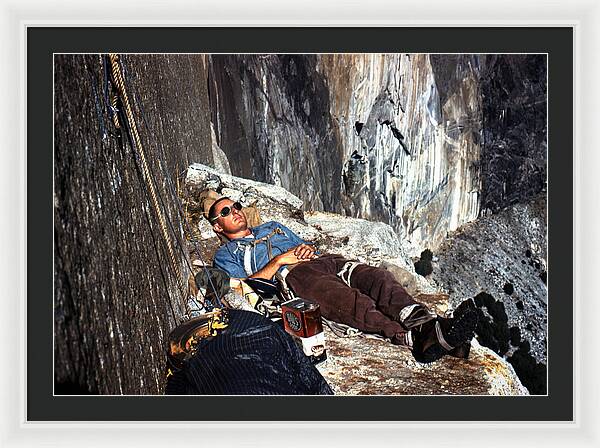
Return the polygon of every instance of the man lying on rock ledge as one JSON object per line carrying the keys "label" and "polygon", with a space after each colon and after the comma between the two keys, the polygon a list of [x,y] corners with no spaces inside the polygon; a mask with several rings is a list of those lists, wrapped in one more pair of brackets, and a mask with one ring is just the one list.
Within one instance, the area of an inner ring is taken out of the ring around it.
{"label": "man lying on rock ledge", "polygon": [[284,281],[296,296],[316,302],[320,305],[322,315],[327,319],[345,324],[365,332],[380,334],[390,339],[392,343],[410,347],[415,359],[420,362],[432,362],[446,355],[467,358],[477,322],[476,312],[467,307],[458,307],[451,319],[437,316],[424,305],[416,302],[396,280],[389,271],[347,259],[340,255],[319,253],[314,246],[303,240],[282,224],[272,221],[250,228],[241,205],[227,197],[221,197],[214,202],[208,211],[208,219],[213,226],[213,230],[228,241],[217,250],[214,260],[214,266],[223,270],[235,278],[257,278]]}

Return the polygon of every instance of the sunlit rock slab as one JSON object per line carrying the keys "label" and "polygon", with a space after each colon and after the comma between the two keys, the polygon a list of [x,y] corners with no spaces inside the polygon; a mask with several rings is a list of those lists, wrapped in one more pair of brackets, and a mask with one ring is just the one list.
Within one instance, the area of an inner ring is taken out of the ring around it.
{"label": "sunlit rock slab", "polygon": [[430,364],[422,364],[415,361],[408,348],[394,345],[384,340],[358,337],[340,338],[327,329],[326,338],[328,359],[318,367],[337,395],[528,395],[511,366],[491,351],[474,341],[468,360],[447,357]]}

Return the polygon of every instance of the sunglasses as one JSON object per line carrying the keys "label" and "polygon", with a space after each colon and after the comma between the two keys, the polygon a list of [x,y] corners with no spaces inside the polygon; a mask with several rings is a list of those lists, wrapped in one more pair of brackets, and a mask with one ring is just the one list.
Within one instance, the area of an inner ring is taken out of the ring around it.
{"label": "sunglasses", "polygon": [[216,221],[219,217],[223,217],[224,218],[230,215],[234,208],[239,211],[243,210],[242,209],[242,205],[238,202],[234,202],[231,206],[227,206],[223,207],[217,216],[213,217],[210,221],[212,223]]}

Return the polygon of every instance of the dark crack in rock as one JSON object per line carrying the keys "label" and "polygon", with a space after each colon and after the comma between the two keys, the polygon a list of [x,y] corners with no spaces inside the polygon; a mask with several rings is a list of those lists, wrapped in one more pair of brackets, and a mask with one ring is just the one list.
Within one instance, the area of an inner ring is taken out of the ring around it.
{"label": "dark crack in rock", "polygon": [[523,383],[532,395],[545,395],[547,392],[547,368],[545,364],[537,362],[534,357],[530,354],[529,350],[524,350],[520,348],[511,355],[508,360],[513,366],[517,374]]}
{"label": "dark crack in rock", "polygon": [[[496,300],[489,294],[483,292],[477,295],[474,302],[478,307],[478,324],[475,335],[482,345],[491,349],[500,355],[509,355],[510,346],[519,348],[506,358],[513,366],[522,383],[527,387],[531,394],[545,394],[547,389],[546,366],[542,363],[538,363],[530,352],[531,347],[528,341],[521,339],[521,333],[518,327],[508,327],[506,314],[502,302]],[[487,309],[487,315],[483,312],[482,308]],[[474,303],[470,300],[462,303]]]}
{"label": "dark crack in rock", "polygon": [[518,347],[521,342],[521,336],[520,331],[518,327],[511,327],[510,330],[510,344],[515,347]]}

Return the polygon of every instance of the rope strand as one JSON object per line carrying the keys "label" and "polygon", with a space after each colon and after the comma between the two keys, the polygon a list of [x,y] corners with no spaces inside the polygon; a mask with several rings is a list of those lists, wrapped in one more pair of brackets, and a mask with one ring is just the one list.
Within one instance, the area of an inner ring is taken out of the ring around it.
{"label": "rope strand", "polygon": [[[125,79],[121,70],[125,71],[125,67],[117,54],[109,54],[113,81],[121,97],[130,136],[132,137],[132,144],[137,150],[139,163],[152,204],[158,219],[162,235],[165,241],[178,286],[182,292],[187,291],[182,281],[182,275],[176,260],[171,238],[167,230],[167,224],[174,235],[178,246],[188,266],[189,271],[193,274],[193,269],[188,259],[188,255],[177,235],[170,220],[166,220],[161,210],[167,208],[161,196],[157,194],[155,185],[157,181],[147,162],[137,126],[127,92]],[[222,307],[223,303],[203,260],[199,249],[195,241],[192,241],[196,253],[202,262],[203,268],[208,278],[209,284],[214,291],[216,300],[215,306]],[[190,232],[189,225],[181,204],[177,202],[179,217],[183,220],[186,230]],[[133,89],[133,99],[137,101],[140,108],[144,127],[150,132],[141,103]],[[179,194],[174,189],[171,179],[167,175],[167,184],[173,194],[178,198]],[[116,97],[112,97],[110,107],[112,112],[116,111]],[[115,112],[112,117],[116,127],[121,127]],[[167,171],[161,158],[159,158],[163,171]],[[163,157],[166,157],[164,147],[160,146]],[[185,305],[186,311],[189,307],[187,299]],[[205,300],[206,296],[202,293]]]}
{"label": "rope strand", "polygon": [[169,256],[176,279],[180,291],[186,291],[181,279],[181,272],[175,256],[170,237],[167,230],[167,224],[158,203],[156,188],[152,179],[135,120],[124,83],[123,77],[119,65],[118,55],[113,53],[108,55],[111,65],[113,80],[121,97],[125,113],[132,136],[140,157],[141,166],[145,181],[148,187],[152,204],[158,219],[162,236],[166,243]]}

